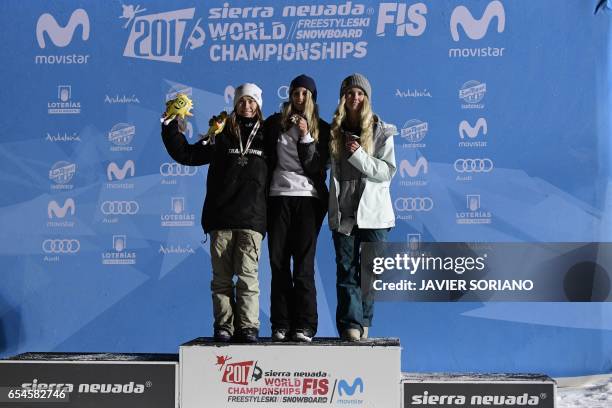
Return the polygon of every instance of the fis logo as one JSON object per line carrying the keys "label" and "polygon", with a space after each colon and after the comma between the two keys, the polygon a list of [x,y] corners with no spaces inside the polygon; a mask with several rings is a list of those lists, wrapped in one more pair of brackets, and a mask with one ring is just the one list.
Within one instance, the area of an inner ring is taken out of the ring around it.
{"label": "fis logo", "polygon": [[62,206],[60,207],[57,201],[53,200],[48,203],[48,219],[57,218],[64,218],[69,211],[71,216],[75,216],[75,201],[71,198],[67,198]]}
{"label": "fis logo", "polygon": [[124,163],[123,167],[119,168],[115,161],[110,163],[107,168],[107,177],[108,181],[119,180],[123,180],[129,174],[130,177],[134,177],[135,173],[135,165],[132,160],[128,160]]}
{"label": "fis logo", "polygon": [[386,33],[386,26],[390,24],[395,24],[395,36],[400,37],[409,36],[414,37],[422,35],[426,28],[427,22],[425,16],[427,13],[427,6],[423,3],[417,3],[409,6],[404,3],[381,3],[379,7],[376,31],[376,35],[380,37],[384,37]]}
{"label": "fis logo", "polygon": [[456,43],[460,40],[458,27],[461,26],[468,37],[473,40],[481,40],[486,34],[492,19],[497,18],[497,32],[502,33],[505,28],[505,10],[501,1],[496,0],[489,3],[480,19],[475,19],[469,10],[464,6],[458,6],[453,10],[450,21],[450,29],[452,38]]}
{"label": "fis logo", "polygon": [[487,123],[486,119],[481,117],[476,122],[475,126],[471,126],[470,123],[464,120],[459,124],[459,135],[462,140],[466,136],[471,139],[476,138],[482,129],[482,135],[487,135],[488,129]]}
{"label": "fis logo", "polygon": [[364,393],[364,383],[361,377],[356,377],[350,386],[346,380],[340,380],[338,384],[338,393],[340,397],[347,396],[352,396],[357,393]]}
{"label": "fis logo", "polygon": [[188,23],[194,18],[195,8],[184,9],[161,13],[137,16],[136,15],[147,10],[129,5],[122,5],[123,13],[119,18],[128,20],[123,28],[127,28],[131,23],[131,29],[123,55],[128,57],[175,63],[181,63],[185,49],[193,50],[204,45],[205,38],[205,32],[200,26],[201,18],[197,20],[191,30],[186,42],[183,41]]}
{"label": "fis logo", "polygon": [[82,41],[88,41],[90,32],[90,22],[87,12],[83,9],[76,9],[72,13],[68,22],[64,27],[60,26],[55,18],[50,14],[46,13],[41,15],[38,20],[36,27],[36,36],[39,47],[43,49],[46,47],[45,35],[46,33],[54,45],[58,47],[65,47],[71,43],[75,30],[80,26],[82,30]]}
{"label": "fis logo", "polygon": [[409,177],[413,178],[419,175],[422,170],[423,174],[428,174],[428,163],[425,157],[419,157],[414,166],[407,160],[402,160],[400,163],[400,174],[402,178],[406,178],[406,173]]}

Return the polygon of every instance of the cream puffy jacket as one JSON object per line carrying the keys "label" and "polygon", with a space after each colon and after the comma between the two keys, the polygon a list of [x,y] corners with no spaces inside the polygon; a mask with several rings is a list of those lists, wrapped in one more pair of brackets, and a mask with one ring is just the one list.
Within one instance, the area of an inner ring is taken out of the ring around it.
{"label": "cream puffy jacket", "polygon": [[[386,124],[376,117],[374,127],[374,151],[372,156],[361,147],[352,154],[347,161],[366,176],[361,182],[361,195],[356,218],[357,226],[362,229],[372,229],[389,228],[395,226],[395,217],[389,189],[390,182],[396,171],[393,136],[397,134],[397,130],[394,125]],[[340,184],[338,178],[339,164],[332,156],[331,161],[331,172],[328,221],[331,230],[337,230],[340,224],[340,215],[338,198],[340,191]]]}

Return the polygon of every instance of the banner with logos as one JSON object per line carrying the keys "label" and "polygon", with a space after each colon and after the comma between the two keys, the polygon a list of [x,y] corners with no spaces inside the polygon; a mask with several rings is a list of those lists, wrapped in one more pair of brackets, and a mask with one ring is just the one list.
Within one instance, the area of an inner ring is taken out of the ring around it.
{"label": "banner with logos", "polygon": [[[341,79],[356,71],[371,81],[373,110],[385,121],[396,125],[395,148],[397,171],[390,188],[397,221],[388,238],[394,242],[603,242],[611,240],[609,119],[609,15],[605,9],[595,12],[598,0],[521,2],[507,0],[317,1],[156,1],[100,3],[92,0],[26,3],[10,0],[0,4],[3,46],[2,135],[0,142],[0,176],[4,193],[0,196],[1,248],[4,272],[0,289],[0,354],[4,356],[30,350],[65,351],[85,350],[174,352],[178,343],[212,332],[209,244],[199,224],[208,167],[188,167],[173,162],[161,143],[159,118],[166,101],[182,91],[194,101],[194,112],[185,134],[192,143],[207,129],[210,116],[232,108],[235,86],[254,81],[263,89],[263,112],[268,117],[287,99],[290,80],[303,72],[317,80],[320,115],[330,122],[336,106]],[[397,337],[420,353],[403,353],[403,371],[524,371],[532,367],[556,376],[608,370],[605,356],[612,350],[612,308],[603,304],[497,303],[428,304],[377,302],[372,335]],[[335,256],[326,224],[319,235],[316,269],[320,336],[335,336]],[[261,334],[269,335],[270,267],[265,243],[260,261]],[[519,351],[499,357],[499,349]]]}
{"label": "banner with logos", "polygon": [[180,347],[180,406],[184,408],[196,408],[202,406],[203,401],[215,407],[258,407],[282,406],[291,408],[357,405],[367,407],[396,407],[400,405],[400,347],[397,339],[369,341],[360,344],[343,344],[337,341],[318,341],[307,346],[297,344],[271,343],[260,345],[233,345],[221,347],[205,339],[198,339]]}

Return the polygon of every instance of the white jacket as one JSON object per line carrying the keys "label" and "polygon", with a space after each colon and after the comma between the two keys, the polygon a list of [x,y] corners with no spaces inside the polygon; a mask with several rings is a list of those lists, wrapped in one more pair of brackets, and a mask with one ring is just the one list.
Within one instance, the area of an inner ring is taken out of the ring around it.
{"label": "white jacket", "polygon": [[[374,152],[371,156],[361,147],[352,154],[347,161],[366,176],[362,181],[361,186],[362,190],[357,212],[356,222],[358,227],[362,229],[374,229],[389,228],[395,226],[395,217],[389,189],[390,182],[396,171],[393,136],[397,134],[397,130],[394,125],[386,124],[376,117],[374,128]],[[331,161],[331,172],[328,221],[331,230],[338,230],[340,223],[340,215],[338,198],[340,191],[340,184],[338,178],[340,164],[332,156]]]}

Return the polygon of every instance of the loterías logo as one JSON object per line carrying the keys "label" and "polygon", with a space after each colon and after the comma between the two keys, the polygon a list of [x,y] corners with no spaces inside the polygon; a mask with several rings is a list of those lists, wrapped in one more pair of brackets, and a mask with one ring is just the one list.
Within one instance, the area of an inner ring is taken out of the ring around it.
{"label": "loter\u00edas logo", "polygon": [[455,42],[459,41],[459,32],[458,27],[461,26],[468,37],[473,40],[481,40],[486,34],[492,19],[497,18],[497,32],[502,33],[505,28],[505,10],[503,4],[498,0],[494,0],[488,4],[481,18],[476,20],[469,10],[463,5],[455,8],[451,14],[450,25],[451,36]]}
{"label": "loter\u00edas logo", "polygon": [[127,20],[124,28],[131,26],[130,34],[123,55],[127,57],[138,58],[165,62],[182,63],[183,54],[186,49],[192,50],[203,46],[205,39],[205,31],[200,27],[201,17],[192,27],[186,42],[183,42],[188,23],[194,18],[195,8],[190,8],[161,13],[142,15],[137,15],[147,10],[133,5],[122,5],[122,15],[118,18]]}
{"label": "loter\u00edas logo", "polygon": [[36,30],[36,36],[39,47],[43,49],[46,47],[45,35],[46,33],[56,47],[65,47],[70,44],[75,32],[78,27],[82,27],[82,40],[85,41],[89,39],[90,29],[90,22],[87,12],[83,9],[76,9],[72,13],[68,22],[64,27],[60,26],[54,16],[48,13],[42,14],[37,21]]}
{"label": "loter\u00edas logo", "polygon": [[262,369],[258,366],[256,361],[244,361],[232,363],[228,362],[233,358],[227,355],[223,356],[217,356],[215,366],[219,366],[219,369],[222,373],[221,381],[227,383],[242,385],[247,385],[251,382],[260,380],[263,375]]}

